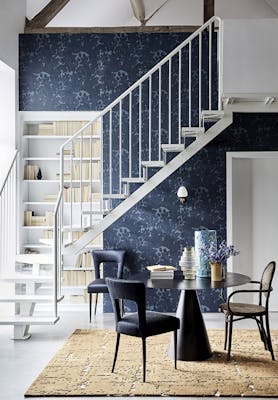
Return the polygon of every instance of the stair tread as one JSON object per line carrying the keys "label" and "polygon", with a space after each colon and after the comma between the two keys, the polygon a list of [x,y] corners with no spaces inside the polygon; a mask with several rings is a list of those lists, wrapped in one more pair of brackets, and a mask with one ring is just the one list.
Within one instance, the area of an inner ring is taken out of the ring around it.
{"label": "stair tread", "polygon": [[147,167],[155,167],[160,168],[158,167],[163,167],[165,166],[165,162],[163,161],[142,161],[142,166]]}
{"label": "stair tread", "polygon": [[182,127],[181,129],[181,133],[182,137],[196,137],[204,133],[205,132],[205,128],[203,127]]}
{"label": "stair tread", "polygon": [[49,282],[53,281],[53,276],[49,276],[26,274],[11,274],[7,275],[4,275],[0,276],[0,279],[6,281],[25,281],[44,282]]}
{"label": "stair tread", "polygon": [[164,152],[182,152],[185,148],[184,144],[162,144],[161,147]]}
{"label": "stair tread", "polygon": [[54,258],[48,255],[44,254],[17,254],[15,257],[15,261],[20,263],[31,264],[53,264]]}
{"label": "stair tread", "polygon": [[217,121],[222,118],[223,118],[224,114],[224,111],[220,110],[203,110],[202,113],[202,118],[207,122],[212,122]]}
{"label": "stair tread", "polygon": [[25,316],[27,317],[20,316],[14,315],[16,316],[12,316],[4,317],[0,318],[0,325],[51,325],[56,323],[60,318],[61,317],[51,317],[53,316],[47,317],[39,317]]}
{"label": "stair tread", "polygon": [[[31,295],[23,295],[5,296],[1,296],[0,298],[0,302],[4,303],[5,302],[41,302],[39,303],[46,302],[52,302],[53,300],[53,295],[39,295],[33,294]],[[63,296],[60,296],[62,297],[58,299],[58,301],[62,300]]]}
{"label": "stair tread", "polygon": [[137,178],[124,178],[120,179],[123,181],[121,182],[130,183],[144,183],[145,181],[145,179],[143,178],[139,178],[139,177]]}
{"label": "stair tread", "polygon": [[103,194],[103,198],[106,199],[125,199],[129,196],[125,194]]}
{"label": "stair tread", "polygon": [[82,211],[82,214],[85,215],[104,215],[108,213],[110,211],[106,210],[94,211],[85,210],[87,211]]}

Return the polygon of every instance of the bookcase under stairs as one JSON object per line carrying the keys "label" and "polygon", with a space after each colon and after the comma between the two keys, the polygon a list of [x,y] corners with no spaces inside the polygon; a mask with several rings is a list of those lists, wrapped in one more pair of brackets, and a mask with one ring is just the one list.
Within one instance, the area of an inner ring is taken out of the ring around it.
{"label": "bookcase under stairs", "polygon": [[[53,216],[60,183],[60,156],[59,152],[60,146],[90,120],[95,113],[89,112],[21,112],[21,129],[20,145],[21,151],[20,208],[21,212],[20,219],[21,223],[19,235],[19,244],[18,253],[23,254],[42,254],[51,255],[53,251]],[[86,209],[92,208],[96,211],[100,209],[100,196],[102,183],[101,132],[98,125],[94,123],[84,134],[82,148],[80,142],[77,141],[68,154],[68,162],[64,171],[65,183],[65,215],[73,215],[73,233],[68,232],[66,224],[63,229],[63,233],[65,242],[80,238],[86,230],[87,220]],[[87,246],[81,254],[74,256],[63,256],[63,266],[62,293],[65,297],[64,303],[83,303],[88,301],[86,288],[88,283],[94,278],[94,268],[91,253],[92,249],[102,249],[102,234]],[[89,158],[93,154],[94,169],[90,171]],[[29,267],[25,264],[17,266],[21,271]],[[80,202],[82,197],[83,214],[80,213]],[[47,286],[39,288],[41,293],[47,290]],[[95,218],[102,218],[96,212]],[[74,203],[69,202],[71,195]],[[80,159],[81,152],[83,158],[82,163]],[[48,273],[47,265],[44,272]],[[92,183],[89,179],[92,173]],[[81,175],[83,184],[80,182]],[[81,224],[80,215],[83,219]]]}

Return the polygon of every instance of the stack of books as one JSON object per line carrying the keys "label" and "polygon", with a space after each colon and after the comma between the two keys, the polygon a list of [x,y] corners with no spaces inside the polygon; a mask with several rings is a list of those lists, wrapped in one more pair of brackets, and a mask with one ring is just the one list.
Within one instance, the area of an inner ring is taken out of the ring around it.
{"label": "stack of books", "polygon": [[174,279],[176,268],[172,266],[164,265],[155,265],[151,266],[148,266],[147,268],[150,272],[150,278],[153,279]]}

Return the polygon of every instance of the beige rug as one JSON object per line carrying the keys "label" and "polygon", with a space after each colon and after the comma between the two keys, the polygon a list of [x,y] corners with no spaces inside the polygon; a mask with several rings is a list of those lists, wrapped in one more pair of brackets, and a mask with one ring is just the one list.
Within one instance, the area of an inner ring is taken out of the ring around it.
{"label": "beige rug", "polygon": [[[233,355],[230,362],[226,362],[226,354],[223,350],[224,331],[220,330],[209,331],[210,341],[214,354],[212,358],[204,362],[178,362],[178,369],[174,371],[173,362],[167,356],[169,334],[152,337],[147,339],[147,382],[142,384],[142,372],[141,339],[129,337],[122,335],[115,373],[110,373],[114,353],[115,335],[114,331],[86,330],[76,330],[66,342],[26,392],[25,396],[132,396],[243,396],[278,397],[278,362],[271,361],[270,353],[265,351],[257,330],[235,330],[233,336]],[[272,331],[274,349],[278,359],[278,331]]]}

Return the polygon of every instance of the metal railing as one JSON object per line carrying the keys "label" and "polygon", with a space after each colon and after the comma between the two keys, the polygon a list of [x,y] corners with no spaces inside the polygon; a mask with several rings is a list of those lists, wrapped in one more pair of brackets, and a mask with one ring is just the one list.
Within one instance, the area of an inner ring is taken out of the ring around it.
{"label": "metal railing", "polygon": [[1,273],[6,272],[13,266],[15,265],[15,260],[17,236],[17,203],[16,205],[17,197],[17,165],[18,151],[16,150],[12,159],[7,173],[3,183],[0,189],[0,263]]}
{"label": "metal railing", "polygon": [[[60,191],[55,211],[55,252],[60,252],[66,239],[70,241],[75,240],[75,232],[81,231],[92,226],[96,215],[112,209],[117,201],[130,193],[130,184],[144,180],[144,163],[163,162],[162,153],[162,145],[182,144],[182,127],[199,128],[203,125],[202,110],[221,110],[222,76],[220,61],[222,49],[222,23],[218,17],[213,17],[191,35],[95,117],[65,142],[60,149]],[[100,144],[99,154],[94,154],[96,140]],[[95,209],[96,196],[100,196],[100,207]],[[73,211],[73,203],[78,203],[79,213]],[[218,32],[214,31],[215,22],[218,24]],[[64,212],[65,207],[69,207],[69,212]],[[60,261],[59,257],[55,255],[56,262]],[[101,170],[97,170],[101,161]],[[88,217],[85,222],[84,214]]]}

